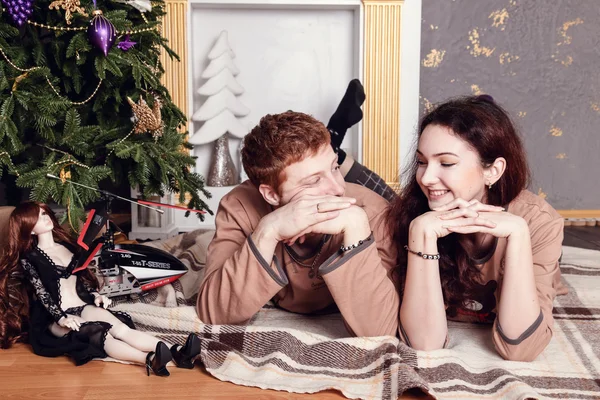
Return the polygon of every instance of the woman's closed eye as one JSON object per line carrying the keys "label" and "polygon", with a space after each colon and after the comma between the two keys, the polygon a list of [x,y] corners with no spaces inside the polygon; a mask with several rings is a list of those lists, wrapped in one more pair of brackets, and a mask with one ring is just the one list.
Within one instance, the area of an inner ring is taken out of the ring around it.
{"label": "woman's closed eye", "polygon": [[[457,164],[455,163],[440,163],[441,166],[446,168],[451,167]],[[421,160],[417,160],[417,164],[418,166],[422,166],[427,165],[427,162]]]}

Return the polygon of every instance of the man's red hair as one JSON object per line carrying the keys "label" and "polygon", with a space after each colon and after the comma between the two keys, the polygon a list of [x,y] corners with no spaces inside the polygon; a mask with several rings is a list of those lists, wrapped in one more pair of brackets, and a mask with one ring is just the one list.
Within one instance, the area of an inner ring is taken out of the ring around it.
{"label": "man's red hair", "polygon": [[244,143],[242,151],[242,162],[245,170],[251,182],[257,187],[261,184],[267,184],[276,190],[285,179],[283,171],[287,166],[300,161],[309,156],[315,155],[323,146],[330,145],[330,134],[324,124],[309,115],[298,112],[288,111],[284,113],[264,116],[260,121],[244,139]]}

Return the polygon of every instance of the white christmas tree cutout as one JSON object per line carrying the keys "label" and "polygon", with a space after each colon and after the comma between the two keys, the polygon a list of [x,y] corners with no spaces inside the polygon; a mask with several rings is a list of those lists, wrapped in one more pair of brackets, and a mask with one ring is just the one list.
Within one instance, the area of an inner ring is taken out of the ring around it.
{"label": "white christmas tree cutout", "polygon": [[212,61],[209,65],[204,71],[201,75],[202,78],[207,79],[217,74],[221,71],[226,68],[236,77],[240,71],[234,63],[232,58],[229,53],[224,53],[212,60]]}
{"label": "white christmas tree cutout", "polygon": [[243,138],[249,131],[238,119],[249,114],[250,110],[236,97],[244,93],[244,89],[235,78],[240,72],[233,60],[235,56],[229,44],[226,30],[222,31],[208,56],[211,61],[201,76],[208,80],[198,89],[197,93],[204,96],[208,96],[206,100],[198,110],[192,115],[192,120],[198,122],[204,122],[201,128],[194,133],[189,139],[189,143],[196,145],[204,144],[214,141],[228,133],[238,138]]}

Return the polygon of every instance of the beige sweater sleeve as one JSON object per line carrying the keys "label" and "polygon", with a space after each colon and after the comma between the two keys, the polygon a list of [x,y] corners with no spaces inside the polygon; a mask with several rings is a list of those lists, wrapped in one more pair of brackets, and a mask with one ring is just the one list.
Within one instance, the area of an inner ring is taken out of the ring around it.
{"label": "beige sweater sleeve", "polygon": [[198,317],[204,322],[211,324],[242,324],[246,322],[259,311],[261,307],[265,304],[289,282],[275,255],[272,262],[265,260],[257,250],[250,236],[253,229],[253,223],[260,219],[255,216],[250,216],[244,207],[243,202],[252,206],[251,200],[237,194],[224,197],[220,204],[216,216],[216,231],[215,236],[208,249],[204,278],[200,286],[197,304]]}
{"label": "beige sweater sleeve", "polygon": [[497,317],[493,329],[493,342],[499,354],[507,360],[524,361],[532,361],[544,350],[551,339],[554,322],[552,314],[553,304],[560,282],[559,260],[562,250],[564,220],[558,213],[545,203],[545,208],[534,207],[534,211],[521,216],[526,219],[529,225],[532,246],[533,264],[538,298],[541,308],[540,314],[536,321],[524,332],[517,338],[509,338],[503,333]]}
{"label": "beige sweater sleeve", "polygon": [[399,295],[392,277],[392,272],[395,266],[396,255],[394,243],[385,228],[385,205],[370,221],[372,232],[370,239],[355,249],[343,253],[339,251],[334,254],[321,265],[319,270],[341,313],[349,330],[356,336],[379,336],[388,335],[395,336],[398,328],[398,317]]}

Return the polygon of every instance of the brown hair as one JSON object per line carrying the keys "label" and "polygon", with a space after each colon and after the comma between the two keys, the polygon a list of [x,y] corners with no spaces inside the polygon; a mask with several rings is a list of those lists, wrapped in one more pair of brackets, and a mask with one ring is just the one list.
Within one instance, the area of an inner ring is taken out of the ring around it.
{"label": "brown hair", "polygon": [[[530,176],[524,148],[516,130],[507,112],[488,96],[469,96],[450,100],[438,106],[423,117],[419,128],[418,139],[428,125],[437,125],[451,129],[455,135],[468,143],[473,150],[477,152],[481,160],[482,167],[488,167],[499,157],[506,158],[506,169],[503,175],[494,185],[492,189],[486,189],[486,203],[494,205],[507,206],[528,185]],[[469,256],[470,248],[465,248],[465,243],[459,240],[460,234],[451,234],[438,240],[438,247],[441,258],[439,263],[442,286],[445,301],[447,305],[459,305],[472,294],[479,276],[479,270]],[[407,172],[409,178],[399,196],[393,202],[388,211],[388,219],[395,242],[398,246],[398,271],[403,289],[406,273],[407,253],[403,246],[408,244],[409,227],[412,220],[430,210],[427,199],[416,181],[417,161],[416,154]]]}
{"label": "brown hair", "polygon": [[[32,290],[30,283],[24,276],[20,263],[20,258],[36,244],[37,240],[32,231],[39,218],[40,209],[44,210],[53,222],[53,236],[55,241],[75,245],[70,235],[59,224],[52,210],[46,204],[31,201],[22,203],[13,210],[10,216],[7,243],[7,247],[0,259],[0,348],[10,348],[14,343],[26,341],[26,333],[29,315],[29,297]],[[84,279],[94,288],[98,288],[98,282],[88,269],[83,274]]]}
{"label": "brown hair", "polygon": [[289,165],[302,160],[306,157],[316,154],[323,146],[330,144],[330,134],[326,127],[312,116],[298,112],[288,111],[284,113],[264,116],[260,121],[244,139],[242,154],[242,162],[245,170],[251,182],[257,187],[261,184],[267,184],[276,190],[285,178],[282,174],[283,170]]}

